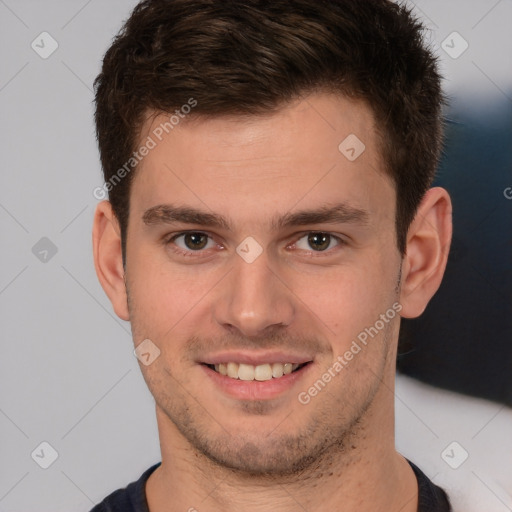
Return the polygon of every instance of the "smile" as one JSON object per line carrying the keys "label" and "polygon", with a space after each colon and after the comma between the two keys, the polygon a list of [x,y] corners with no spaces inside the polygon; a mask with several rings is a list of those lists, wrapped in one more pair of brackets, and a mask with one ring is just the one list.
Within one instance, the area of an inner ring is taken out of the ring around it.
{"label": "smile", "polygon": [[267,381],[273,379],[278,379],[284,376],[292,373],[309,363],[267,363],[256,365],[232,362],[222,363],[212,365],[206,365],[221,375],[226,376],[232,379],[236,379],[246,381]]}
{"label": "smile", "polygon": [[277,350],[267,351],[249,351],[231,350],[203,355],[202,360],[196,361],[206,377],[213,383],[216,389],[236,400],[269,400],[277,398],[289,392],[315,368],[315,354],[295,351],[281,351]]}

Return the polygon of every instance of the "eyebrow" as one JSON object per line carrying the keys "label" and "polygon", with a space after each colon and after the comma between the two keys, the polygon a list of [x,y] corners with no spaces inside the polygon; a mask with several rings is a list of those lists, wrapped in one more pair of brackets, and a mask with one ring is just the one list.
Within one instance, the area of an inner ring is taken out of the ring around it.
{"label": "eyebrow", "polygon": [[[341,202],[332,206],[323,206],[319,208],[299,211],[282,215],[271,220],[270,225],[271,230],[276,231],[291,227],[312,224],[322,224],[351,223],[367,225],[369,221],[369,215],[367,211]],[[142,219],[147,226],[176,223],[195,224],[231,231],[233,231],[227,218],[219,214],[206,212],[198,209],[186,206],[176,206],[169,204],[162,204],[151,207],[144,212]]]}

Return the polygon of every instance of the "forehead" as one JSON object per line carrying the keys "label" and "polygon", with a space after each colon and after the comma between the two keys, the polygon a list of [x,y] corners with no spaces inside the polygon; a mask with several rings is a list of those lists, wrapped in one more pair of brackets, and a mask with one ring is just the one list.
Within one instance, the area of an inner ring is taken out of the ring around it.
{"label": "forehead", "polygon": [[132,188],[131,206],[138,210],[176,201],[203,207],[213,211],[219,208],[238,210],[238,216],[243,216],[242,207],[253,214],[255,208],[274,213],[280,205],[282,210],[289,210],[299,203],[304,207],[337,202],[341,198],[355,207],[372,211],[388,209],[394,190],[390,178],[385,174],[372,112],[365,103],[327,94],[315,94],[294,102],[273,113],[266,115],[206,117],[192,115],[174,118],[171,123],[169,114],[154,115],[148,119],[142,130],[141,145],[150,138],[155,144],[138,166]]}

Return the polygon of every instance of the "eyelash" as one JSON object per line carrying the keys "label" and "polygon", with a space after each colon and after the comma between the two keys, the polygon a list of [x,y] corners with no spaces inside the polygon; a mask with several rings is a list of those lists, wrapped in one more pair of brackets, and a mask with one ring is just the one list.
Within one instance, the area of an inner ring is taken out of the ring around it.
{"label": "eyelash", "polygon": [[[311,234],[318,234],[327,235],[338,243],[335,247],[341,247],[347,245],[346,241],[340,237],[328,232],[320,231],[308,231],[306,232],[300,233],[300,235],[292,245],[296,245],[302,238]],[[213,237],[206,232],[198,231],[185,231],[166,237],[164,240],[164,246],[170,246],[178,238],[190,234],[206,235],[213,242]],[[205,252],[208,250],[202,249],[194,251],[191,250],[187,251],[173,245],[172,250],[178,254],[187,257],[207,257],[205,256],[200,256],[198,255]],[[315,250],[305,251],[309,254],[318,255],[313,257],[331,256],[334,248],[333,248],[322,251],[313,251]]]}

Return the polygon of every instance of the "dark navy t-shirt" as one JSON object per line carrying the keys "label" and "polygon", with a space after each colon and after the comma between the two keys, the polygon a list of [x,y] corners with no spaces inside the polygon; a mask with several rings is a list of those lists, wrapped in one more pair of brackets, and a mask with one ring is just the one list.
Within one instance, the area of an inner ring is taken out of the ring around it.
{"label": "dark navy t-shirt", "polygon": [[[160,464],[160,462],[151,467],[143,473],[139,480],[130,484],[125,489],[120,489],[112,493],[99,504],[94,507],[90,512],[149,512],[145,490],[145,485],[150,475]],[[444,490],[432,483],[417,466],[408,461],[412,468],[417,478],[419,491],[418,492],[418,500],[419,502],[417,512],[451,512],[452,510],[447,496]]]}

